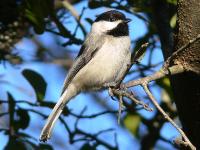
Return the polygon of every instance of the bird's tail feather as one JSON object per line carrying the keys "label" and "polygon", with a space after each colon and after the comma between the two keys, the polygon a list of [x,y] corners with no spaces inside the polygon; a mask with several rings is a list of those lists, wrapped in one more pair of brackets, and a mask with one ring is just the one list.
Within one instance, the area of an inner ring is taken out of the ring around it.
{"label": "bird's tail feather", "polygon": [[71,88],[69,88],[64,92],[55,106],[52,111],[48,118],[46,123],[42,130],[41,134],[40,135],[40,141],[43,141],[44,142],[48,140],[51,136],[52,131],[55,124],[57,120],[61,114],[67,102],[69,102],[69,100],[77,94],[77,92],[76,88],[75,88],[71,86],[69,87]]}

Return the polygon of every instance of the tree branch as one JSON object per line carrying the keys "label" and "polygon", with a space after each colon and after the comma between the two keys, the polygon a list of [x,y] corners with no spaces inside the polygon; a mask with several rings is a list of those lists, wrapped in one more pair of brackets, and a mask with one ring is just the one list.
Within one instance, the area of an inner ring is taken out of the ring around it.
{"label": "tree branch", "polygon": [[174,65],[176,66],[169,67],[166,73],[162,67],[159,71],[158,71],[153,74],[146,77],[131,81],[128,81],[130,82],[124,84],[124,86],[128,88],[129,87],[131,87],[144,84],[145,83],[149,83],[149,82],[163,78],[168,75],[173,75],[181,73],[185,71],[182,65]]}
{"label": "tree branch", "polygon": [[136,99],[133,95],[133,94],[127,91],[122,90],[118,89],[112,89],[113,94],[119,96],[124,96],[128,98],[133,101],[136,105],[141,105],[145,110],[149,111],[153,111],[153,109],[151,108],[146,104],[142,101]]}

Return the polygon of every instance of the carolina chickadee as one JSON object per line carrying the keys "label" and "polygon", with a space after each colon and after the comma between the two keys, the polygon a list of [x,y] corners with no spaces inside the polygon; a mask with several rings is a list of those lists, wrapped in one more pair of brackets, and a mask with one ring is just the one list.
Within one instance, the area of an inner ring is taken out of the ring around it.
{"label": "carolina chickadee", "polygon": [[92,25],[90,33],[87,36],[74,63],[69,71],[68,75],[64,82],[64,85],[61,96],[59,100],[53,109],[53,110],[49,116],[40,136],[40,141],[46,141],[50,138],[52,130],[56,121],[60,115],[67,102],[75,96],[81,92],[85,91],[98,90],[104,88],[112,87],[118,85],[120,79],[124,76],[131,61],[130,42],[129,32],[127,23],[131,21],[130,19],[126,18],[124,14],[120,12],[115,10],[111,10],[98,15],[96,19]]}

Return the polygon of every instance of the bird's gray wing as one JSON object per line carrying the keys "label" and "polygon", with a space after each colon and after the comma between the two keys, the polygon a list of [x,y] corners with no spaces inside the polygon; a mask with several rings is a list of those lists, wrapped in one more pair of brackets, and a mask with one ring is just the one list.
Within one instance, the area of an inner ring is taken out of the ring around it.
{"label": "bird's gray wing", "polygon": [[64,84],[61,95],[62,95],[70,83],[78,72],[93,58],[97,52],[102,46],[104,42],[105,41],[101,39],[101,41],[98,41],[88,46],[90,47],[86,47],[86,44],[83,44],[76,59],[75,60],[75,61],[72,67],[69,72],[67,77],[64,82]]}

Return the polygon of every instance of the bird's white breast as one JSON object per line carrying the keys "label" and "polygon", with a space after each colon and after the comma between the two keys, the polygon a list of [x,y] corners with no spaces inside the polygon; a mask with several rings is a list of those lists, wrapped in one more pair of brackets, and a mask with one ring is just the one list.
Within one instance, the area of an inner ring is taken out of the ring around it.
{"label": "bird's white breast", "polygon": [[122,68],[124,63],[130,63],[130,38],[127,36],[120,37],[114,38],[110,36],[108,36],[104,44],[98,51],[92,60],[85,66],[81,69],[75,77],[72,82],[77,86],[84,90],[90,89],[92,87],[93,89],[98,88],[96,89],[101,88],[103,84],[114,81],[117,75],[120,71]]}

